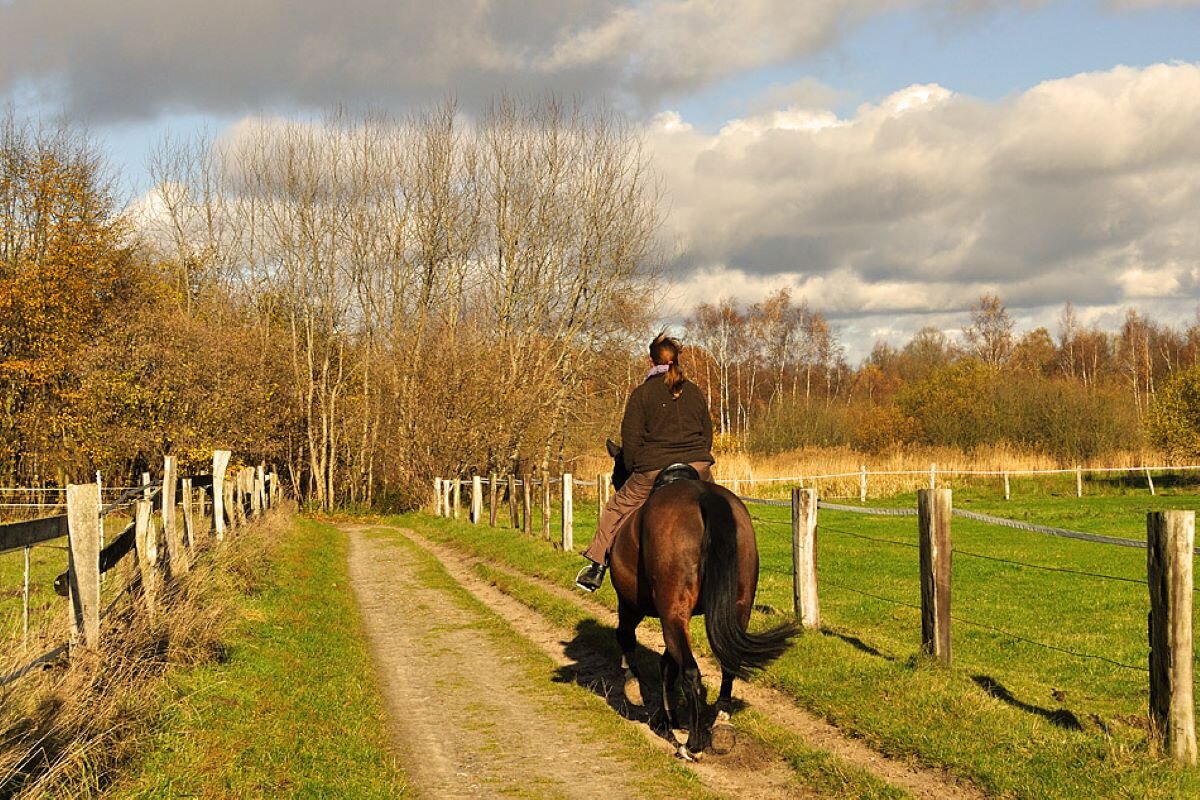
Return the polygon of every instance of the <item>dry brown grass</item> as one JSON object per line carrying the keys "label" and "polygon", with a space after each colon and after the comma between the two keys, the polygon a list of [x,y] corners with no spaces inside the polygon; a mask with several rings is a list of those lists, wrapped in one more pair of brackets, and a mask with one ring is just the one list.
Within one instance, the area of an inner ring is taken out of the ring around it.
{"label": "dry brown grass", "polygon": [[[95,650],[77,649],[71,656],[0,689],[0,797],[91,796],[101,794],[121,766],[133,758],[159,713],[158,682],[170,667],[219,662],[225,658],[225,633],[232,617],[228,612],[234,597],[253,592],[265,574],[271,545],[289,527],[293,509],[286,506],[237,531],[220,549],[212,548],[200,555],[190,572],[161,593],[153,620],[146,612],[138,591],[129,591],[104,621],[103,645]],[[39,636],[42,642],[66,640],[66,620],[58,620]]]}
{"label": "dry brown grass", "polygon": [[[952,481],[953,473],[1051,470],[1072,467],[1048,455],[1027,452],[1003,445],[966,452],[949,448],[902,448],[883,453],[863,453],[847,448],[810,448],[771,455],[754,455],[743,452],[718,452],[713,475],[719,481],[730,485],[736,478],[741,492],[761,496],[781,495],[797,481],[769,481],[777,478],[804,479],[805,486],[818,488],[825,497],[847,497],[859,495],[859,468],[867,466],[871,496],[888,496],[927,487],[930,464],[936,464],[940,484],[945,480]],[[1082,464],[1085,469],[1166,464],[1163,455],[1153,451],[1129,451]],[[601,453],[579,456],[572,464],[576,477],[590,480],[611,470],[611,459]],[[913,472],[909,475],[879,475],[880,472]],[[843,475],[814,481],[814,476]]]}

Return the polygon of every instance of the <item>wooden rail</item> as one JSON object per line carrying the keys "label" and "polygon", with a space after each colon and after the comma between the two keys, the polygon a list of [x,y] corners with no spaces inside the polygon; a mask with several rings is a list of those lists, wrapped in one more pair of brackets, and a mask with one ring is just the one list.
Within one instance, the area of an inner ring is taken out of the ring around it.
{"label": "wooden rail", "polygon": [[[0,552],[25,550],[23,613],[26,644],[29,636],[29,548],[67,536],[69,560],[68,568],[54,579],[55,592],[70,599],[71,645],[59,647],[0,677],[0,686],[13,681],[75,647],[97,647],[101,633],[100,619],[108,612],[100,610],[101,577],[130,556],[137,558],[137,568],[129,570],[129,581],[113,603],[133,588],[150,616],[162,595],[156,588],[186,572],[202,547],[223,541],[225,535],[277,504],[283,498],[277,472],[266,472],[265,465],[246,467],[226,478],[229,451],[215,452],[213,474],[180,478],[175,475],[173,456],[164,458],[164,480],[151,485],[149,474],[143,474],[143,486],[126,489],[114,502],[101,506],[99,484],[68,485],[66,514],[0,525]],[[127,507],[135,518],[106,544],[102,536],[104,516]],[[213,493],[211,507],[206,501],[206,489]],[[181,512],[182,528],[177,527],[177,512]],[[152,514],[157,509],[158,525]],[[214,512],[210,519],[206,506]]]}

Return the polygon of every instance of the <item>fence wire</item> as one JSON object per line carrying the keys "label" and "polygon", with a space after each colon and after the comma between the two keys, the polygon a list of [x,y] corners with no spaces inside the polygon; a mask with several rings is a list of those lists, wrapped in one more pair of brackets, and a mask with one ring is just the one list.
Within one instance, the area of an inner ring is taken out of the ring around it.
{"label": "fence wire", "polygon": [[[1111,537],[1030,523],[957,509],[952,509],[954,515],[975,521],[1043,534],[1126,547],[1146,548],[1145,542]],[[1104,656],[1040,641],[981,622],[951,615],[951,621],[991,632],[1003,637],[1077,658],[1102,662],[1126,670],[1148,673],[1148,667],[1130,664]],[[956,547],[952,550],[955,555],[986,560],[1039,570],[1065,573],[1103,580],[1139,584],[1144,580],[1024,562],[962,550]],[[852,506],[818,501],[818,508],[851,513],[885,516],[915,516],[919,512],[915,509]],[[855,594],[898,606],[921,610],[920,605],[888,597],[837,582],[824,577],[821,583]],[[847,536],[862,540],[911,548],[919,548],[919,544],[859,534],[843,529],[821,524],[817,530]],[[743,501],[752,504],[790,508],[792,502],[743,497]],[[751,515],[754,520],[765,524],[790,527],[790,523],[769,520]],[[768,570],[782,574],[781,570]]]}

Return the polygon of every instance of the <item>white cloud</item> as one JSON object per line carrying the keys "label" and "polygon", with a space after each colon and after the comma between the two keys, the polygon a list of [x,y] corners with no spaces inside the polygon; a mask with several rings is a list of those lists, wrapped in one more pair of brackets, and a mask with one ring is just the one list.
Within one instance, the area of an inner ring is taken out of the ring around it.
{"label": "white cloud", "polygon": [[964,313],[985,291],[998,293],[1013,309],[1059,308],[1067,299],[1081,307],[1156,302],[1190,313],[1200,281],[1200,64],[1171,64],[1084,74],[1046,82],[998,103],[983,102],[935,85],[910,87],[841,119],[821,109],[767,113],[729,122],[716,134],[701,134],[678,119],[646,129],[647,145],[668,189],[671,211],[665,234],[679,252],[674,268],[682,280],[678,304],[730,294],[750,301],[779,286],[792,286],[795,296],[836,315]]}

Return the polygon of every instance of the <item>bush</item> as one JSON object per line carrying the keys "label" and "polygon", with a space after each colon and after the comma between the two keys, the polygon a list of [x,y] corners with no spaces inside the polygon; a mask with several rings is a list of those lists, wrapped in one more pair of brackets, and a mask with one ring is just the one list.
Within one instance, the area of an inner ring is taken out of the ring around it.
{"label": "bush", "polygon": [[1189,369],[1173,373],[1156,395],[1147,420],[1148,433],[1154,444],[1167,452],[1170,457],[1180,459],[1193,459],[1200,454],[1200,365]]}

